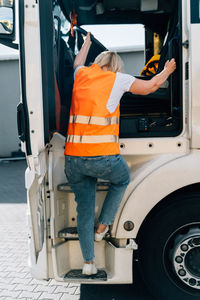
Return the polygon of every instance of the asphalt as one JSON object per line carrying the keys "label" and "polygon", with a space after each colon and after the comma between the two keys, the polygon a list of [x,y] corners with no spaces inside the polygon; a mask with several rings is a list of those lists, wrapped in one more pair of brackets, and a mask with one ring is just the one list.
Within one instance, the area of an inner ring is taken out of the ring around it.
{"label": "asphalt", "polygon": [[125,300],[154,300],[145,288],[136,269],[135,285],[85,285],[61,283],[57,282],[53,279],[48,281],[37,280],[31,277],[28,266],[28,250],[27,243],[28,232],[26,216],[27,207],[26,202],[26,191],[24,185],[24,174],[26,167],[26,163],[23,159],[22,161],[0,161],[0,250],[0,300],[33,299],[37,299],[82,300]]}

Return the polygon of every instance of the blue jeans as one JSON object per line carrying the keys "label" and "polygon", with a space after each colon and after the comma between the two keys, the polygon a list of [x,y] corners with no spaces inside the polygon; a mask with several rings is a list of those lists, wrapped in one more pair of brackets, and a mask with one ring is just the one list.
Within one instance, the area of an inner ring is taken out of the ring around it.
{"label": "blue jeans", "polygon": [[65,156],[65,172],[71,188],[75,195],[75,200],[77,203],[77,223],[79,239],[84,261],[92,261],[94,258],[94,230],[95,208],[96,182],[98,178],[110,181],[110,186],[101,211],[98,221],[102,224],[109,225],[113,223],[116,214],[127,186],[130,180],[128,165],[121,155],[112,155],[108,156],[83,157],[69,156]]}

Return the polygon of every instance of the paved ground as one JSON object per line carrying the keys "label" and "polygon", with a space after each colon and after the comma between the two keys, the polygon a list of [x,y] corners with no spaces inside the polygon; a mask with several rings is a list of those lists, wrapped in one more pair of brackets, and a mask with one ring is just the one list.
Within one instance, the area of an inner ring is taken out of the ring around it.
{"label": "paved ground", "polygon": [[26,194],[24,186],[24,173],[26,166],[25,161],[0,162],[0,250],[0,300],[36,299],[83,300],[145,300],[153,300],[138,279],[136,285],[85,285],[73,284],[59,283],[54,280],[47,281],[39,281],[31,278],[27,264],[28,253],[27,246],[27,232],[28,234],[26,219]]}
{"label": "paved ground", "polygon": [[76,300],[80,299],[80,284],[66,284],[58,283],[54,280],[50,280],[49,282],[36,280],[31,278],[27,264],[28,253],[27,244],[27,234],[28,234],[26,218],[26,195],[24,187],[24,171],[26,166],[25,161],[19,161],[15,162],[0,162],[0,176],[1,180],[0,189],[0,300],[34,299]]}

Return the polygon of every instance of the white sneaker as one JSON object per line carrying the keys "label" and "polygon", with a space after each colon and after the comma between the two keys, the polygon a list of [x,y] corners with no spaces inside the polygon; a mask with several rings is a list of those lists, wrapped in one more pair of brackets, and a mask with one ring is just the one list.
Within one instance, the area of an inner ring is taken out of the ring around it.
{"label": "white sneaker", "polygon": [[93,263],[89,264],[85,263],[82,270],[82,274],[88,275],[92,275],[97,273],[97,267],[96,269],[95,263]]}
{"label": "white sneaker", "polygon": [[96,231],[95,236],[95,241],[97,241],[98,242],[102,240],[105,235],[108,231],[109,230],[109,226],[108,225],[102,233],[97,233]]}

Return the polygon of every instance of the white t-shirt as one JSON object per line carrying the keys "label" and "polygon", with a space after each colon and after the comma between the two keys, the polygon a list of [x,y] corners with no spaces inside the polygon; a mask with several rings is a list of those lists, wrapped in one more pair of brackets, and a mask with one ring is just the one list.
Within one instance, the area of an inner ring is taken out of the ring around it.
{"label": "white t-shirt", "polygon": [[[116,78],[110,95],[108,100],[107,103],[106,107],[110,113],[113,113],[116,109],[119,103],[122,96],[125,92],[128,92],[132,84],[135,80],[136,79],[135,77],[128,74],[117,72],[116,74]],[[74,79],[76,75],[78,70],[85,66],[78,66],[75,71],[74,74]]]}

